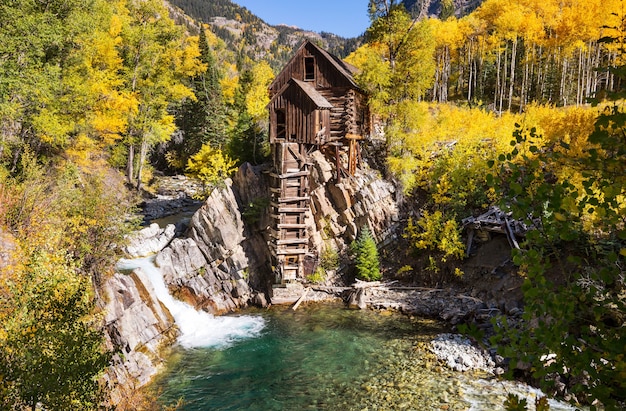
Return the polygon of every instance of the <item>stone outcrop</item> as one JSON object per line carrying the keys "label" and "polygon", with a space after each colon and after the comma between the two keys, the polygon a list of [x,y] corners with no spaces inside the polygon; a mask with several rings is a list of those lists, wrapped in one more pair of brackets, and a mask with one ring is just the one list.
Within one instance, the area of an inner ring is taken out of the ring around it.
{"label": "stone outcrop", "polygon": [[251,267],[258,267],[258,256],[246,250],[247,237],[242,217],[232,181],[227,179],[223,187],[215,189],[192,218],[189,226],[183,238],[176,238],[156,256],[156,264],[161,268],[166,282],[176,296],[198,308],[214,314],[229,312],[247,305],[253,297],[253,292],[247,281]]}
{"label": "stone outcrop", "polygon": [[[271,290],[272,276],[268,230],[271,220],[268,214],[269,190],[263,168],[244,164],[232,180],[227,180],[223,186],[215,189],[192,218],[183,237],[173,239],[156,257],[156,263],[163,272],[165,280],[174,295],[198,308],[216,314],[233,311],[252,303],[264,304],[265,294]],[[379,243],[386,244],[394,240],[399,216],[394,185],[380,178],[378,173],[370,169],[358,170],[356,175],[335,182],[336,170],[318,150],[310,154],[311,168],[311,207],[306,219],[310,242],[309,247],[313,254],[321,255],[324,248],[330,246],[341,252],[355,239],[362,227],[368,226]]]}
{"label": "stone outcrop", "polygon": [[174,342],[178,335],[174,320],[167,308],[156,298],[151,284],[142,271],[138,269],[128,275],[117,273],[106,282],[101,289],[102,299],[107,303],[104,307],[107,336],[109,348],[117,352],[114,356],[112,366],[107,369],[105,379],[112,388],[111,403],[118,404],[126,391],[145,385],[157,372],[164,359],[161,355],[161,350]]}
{"label": "stone outcrop", "polygon": [[168,224],[163,230],[158,224],[154,223],[149,226],[128,236],[128,243],[124,248],[125,253],[130,257],[133,258],[149,256],[158,252],[167,246],[174,237],[176,233],[176,228],[174,224]]}
{"label": "stone outcrop", "polygon": [[[267,305],[266,292],[270,291],[272,279],[267,227],[271,221],[268,214],[269,190],[263,168],[244,164],[232,180],[227,180],[223,186],[216,188],[191,218],[185,232],[180,235],[172,224],[163,229],[154,224],[133,235],[125,251],[134,257],[157,253],[155,262],[162,272],[166,283],[174,295],[196,307],[214,314],[230,312],[251,304]],[[376,172],[369,170],[360,170],[353,176],[336,183],[334,179],[335,171],[320,152],[311,154],[312,167],[311,190],[311,210],[306,220],[311,240],[310,249],[319,252],[330,243],[339,250],[344,249],[357,235],[361,227],[368,226],[380,242],[393,240],[398,214],[393,185],[380,179]],[[156,372],[161,361],[160,348],[175,341],[178,332],[171,314],[155,297],[147,280],[140,270],[135,270],[131,275],[116,274],[107,282],[102,291],[110,344],[123,352],[115,358],[116,366],[111,368],[107,378],[128,387],[144,385]],[[329,295],[312,291],[311,295]]]}
{"label": "stone outcrop", "polygon": [[382,179],[376,171],[367,168],[363,169],[358,169],[354,176],[344,178],[339,182],[335,182],[333,176],[335,172],[334,168],[320,152],[316,151],[309,156],[312,163],[311,182],[311,212],[309,220],[309,236],[311,240],[310,248],[320,250],[324,247],[324,242],[334,242],[335,249],[342,250],[356,238],[362,227],[368,227],[380,245],[385,245],[396,239],[396,230],[398,226],[399,212],[396,197],[396,190],[393,184]]}

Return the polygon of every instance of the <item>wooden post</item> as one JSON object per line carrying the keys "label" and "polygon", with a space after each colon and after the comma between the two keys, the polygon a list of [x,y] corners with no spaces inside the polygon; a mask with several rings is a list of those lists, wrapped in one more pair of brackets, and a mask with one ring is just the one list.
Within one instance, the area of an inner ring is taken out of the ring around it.
{"label": "wooden post", "polygon": [[302,294],[299,298],[295,304],[291,309],[295,311],[304,300],[310,288],[306,287],[308,288],[305,288]]}
{"label": "wooden post", "polygon": [[354,134],[347,134],[345,138],[349,140],[349,157],[348,172],[350,175],[354,175],[356,171],[357,165],[357,161],[358,145],[357,141],[363,139],[362,136]]}

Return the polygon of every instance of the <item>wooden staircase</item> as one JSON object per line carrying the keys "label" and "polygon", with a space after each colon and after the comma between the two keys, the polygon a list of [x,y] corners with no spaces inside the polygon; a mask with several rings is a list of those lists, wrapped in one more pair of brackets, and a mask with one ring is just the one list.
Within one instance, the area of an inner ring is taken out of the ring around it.
{"label": "wooden staircase", "polygon": [[271,195],[271,216],[274,222],[271,231],[272,241],[270,245],[276,264],[276,284],[287,284],[304,275],[304,259],[308,251],[308,244],[309,240],[305,222],[306,214],[309,208],[309,169],[310,165],[307,160],[307,155],[303,144],[289,142],[273,143],[274,168],[271,174],[272,180]]}

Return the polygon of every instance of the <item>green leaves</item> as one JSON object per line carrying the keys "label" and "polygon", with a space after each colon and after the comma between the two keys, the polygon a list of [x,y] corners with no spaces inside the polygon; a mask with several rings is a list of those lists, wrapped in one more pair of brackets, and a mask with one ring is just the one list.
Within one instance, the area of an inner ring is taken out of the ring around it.
{"label": "green leaves", "polygon": [[[494,181],[493,186],[498,187],[503,198],[502,207],[508,207],[515,217],[541,221],[527,235],[523,250],[514,253],[513,261],[526,276],[523,286],[525,305],[525,328],[517,329],[502,321],[496,323],[498,334],[494,341],[504,353],[519,361],[530,363],[534,370],[531,375],[546,389],[550,389],[550,373],[557,372],[572,380],[585,381],[569,387],[579,401],[588,402],[598,400],[609,409],[625,399],[621,393],[624,383],[614,370],[624,368],[623,344],[625,337],[623,330],[625,299],[622,292],[624,273],[622,267],[625,262],[623,224],[623,199],[626,192],[626,158],[620,150],[626,125],[622,111],[613,109],[599,116],[593,133],[586,142],[592,148],[578,152],[569,144],[558,144],[562,151],[536,144],[542,139],[534,128],[516,130],[513,150],[508,155],[499,157],[500,166],[496,168],[499,181]],[[548,365],[541,357],[548,354],[554,356]],[[570,171],[565,174],[559,168]]]}
{"label": "green leaves", "polygon": [[73,266],[62,253],[52,254],[41,252],[33,255],[24,268],[24,280],[11,285],[11,309],[0,312],[2,319],[0,327],[0,376],[6,389],[0,392],[0,404],[5,403],[7,396],[14,401],[13,407],[26,406],[34,409],[38,404],[50,410],[65,410],[69,409],[84,410],[98,409],[103,398],[97,380],[110,360],[110,354],[105,351],[103,337],[91,319],[94,307],[90,281],[77,275]]}
{"label": "green leaves", "polygon": [[376,243],[371,233],[367,227],[363,227],[360,232],[358,237],[351,245],[352,250],[355,254],[356,265],[358,278],[368,281],[374,281],[379,280],[382,276],[380,269],[380,263]]}

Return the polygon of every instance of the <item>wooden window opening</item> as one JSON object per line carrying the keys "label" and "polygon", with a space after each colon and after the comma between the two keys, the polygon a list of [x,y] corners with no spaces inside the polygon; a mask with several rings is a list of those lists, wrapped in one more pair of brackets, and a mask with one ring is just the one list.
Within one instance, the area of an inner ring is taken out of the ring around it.
{"label": "wooden window opening", "polygon": [[315,58],[311,56],[312,57],[304,57],[304,69],[305,67],[304,80],[307,81],[314,81],[315,79]]}
{"label": "wooden window opening", "polygon": [[279,139],[283,139],[283,141],[286,137],[286,118],[285,109],[280,108],[282,109],[277,109],[275,110],[276,114],[276,138]]}

